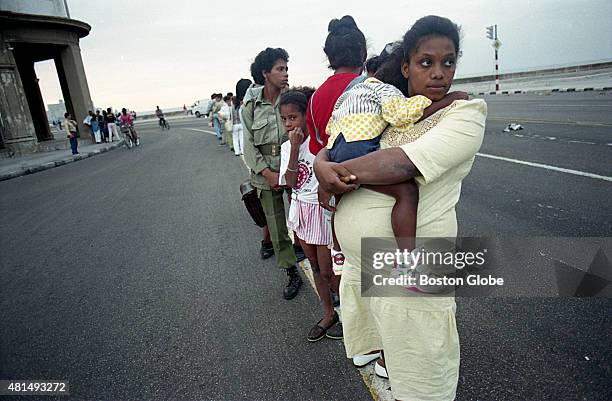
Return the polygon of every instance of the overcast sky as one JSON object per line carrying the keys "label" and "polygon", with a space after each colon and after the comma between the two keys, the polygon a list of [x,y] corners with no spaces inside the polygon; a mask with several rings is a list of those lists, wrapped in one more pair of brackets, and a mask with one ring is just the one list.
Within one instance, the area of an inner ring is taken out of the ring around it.
{"label": "overcast sky", "polygon": [[[502,46],[500,50],[500,72],[612,59],[612,2],[608,0],[471,0],[426,2],[375,0],[256,1],[148,0],[109,0],[93,2],[89,0],[68,0],[71,17],[92,25],[91,34],[81,40],[81,50],[92,98],[97,107],[126,107],[139,111],[152,110],[158,104],[162,109],[192,104],[195,100],[209,97],[210,93],[234,91],[236,80],[250,77],[249,67],[256,54],[266,47],[284,47],[290,55],[289,78],[292,85],[320,85],[330,73],[322,50],[329,20],[348,14],[353,16],[368,40],[369,56],[380,52],[386,43],[400,38],[416,19],[432,14],[448,17],[462,27],[463,53],[458,66],[457,77],[492,73],[494,69],[493,49],[485,33],[486,26],[497,24]],[[62,97],[53,63],[46,62],[36,66],[46,103],[55,103]]]}

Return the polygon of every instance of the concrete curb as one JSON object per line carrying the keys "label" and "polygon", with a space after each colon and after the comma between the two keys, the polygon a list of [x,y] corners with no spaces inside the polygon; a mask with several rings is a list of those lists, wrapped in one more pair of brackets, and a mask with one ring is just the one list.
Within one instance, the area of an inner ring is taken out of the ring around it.
{"label": "concrete curb", "polygon": [[598,91],[611,91],[612,87],[602,87],[598,88],[590,87],[586,87],[582,88],[558,88],[546,89],[524,90],[497,91],[479,92],[468,92],[469,95],[473,96],[496,95],[524,94],[534,93],[541,94],[557,93],[558,92],[562,93],[565,92],[575,92]]}
{"label": "concrete curb", "polygon": [[124,145],[124,140],[119,141],[119,142],[85,153],[69,156],[55,161],[42,163],[20,168],[19,170],[12,171],[8,173],[0,173],[0,181],[3,181],[27,175],[46,170],[64,165],[89,158],[96,155],[110,151]]}

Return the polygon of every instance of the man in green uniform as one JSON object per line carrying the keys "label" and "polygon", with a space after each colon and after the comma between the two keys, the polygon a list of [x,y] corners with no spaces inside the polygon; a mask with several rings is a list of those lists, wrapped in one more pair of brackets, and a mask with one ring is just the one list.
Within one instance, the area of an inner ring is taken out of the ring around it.
{"label": "man in green uniform", "polygon": [[264,85],[262,89],[245,102],[242,112],[244,139],[244,158],[251,171],[251,182],[257,189],[267,221],[278,267],[286,269],[289,280],[284,292],[284,299],[291,299],[296,296],[302,283],[296,264],[296,255],[287,231],[283,193],[287,191],[279,186],[280,150],[281,144],[289,139],[282,123],[278,105],[281,91],[288,86],[287,52],[280,48],[268,48],[258,54],[251,66],[251,73],[256,84]]}

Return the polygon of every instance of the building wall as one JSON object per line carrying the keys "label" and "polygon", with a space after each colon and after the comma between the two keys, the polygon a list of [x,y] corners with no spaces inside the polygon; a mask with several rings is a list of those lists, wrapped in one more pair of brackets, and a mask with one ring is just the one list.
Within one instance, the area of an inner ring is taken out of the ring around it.
{"label": "building wall", "polygon": [[0,0],[0,10],[26,14],[30,14],[70,18],[66,1],[64,0]]}
{"label": "building wall", "polygon": [[48,119],[50,123],[54,120],[58,120],[63,121],[64,119],[64,113],[66,112],[66,108],[64,103],[61,99],[60,102],[56,104],[48,104],[47,106],[48,110],[47,113]]}

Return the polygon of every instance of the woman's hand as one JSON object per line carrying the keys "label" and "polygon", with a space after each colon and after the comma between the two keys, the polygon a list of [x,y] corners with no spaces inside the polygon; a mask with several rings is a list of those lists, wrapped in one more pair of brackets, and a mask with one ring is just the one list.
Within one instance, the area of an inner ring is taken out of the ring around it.
{"label": "woman's hand", "polygon": [[279,173],[274,172],[268,168],[267,168],[262,171],[262,174],[266,180],[267,184],[271,187],[272,190],[277,191],[281,189],[282,189],[279,185]]}
{"label": "woman's hand", "polygon": [[296,127],[288,133],[289,140],[292,148],[299,148],[300,146],[303,142],[304,138],[304,134],[301,128],[300,127]]}
{"label": "woman's hand", "polygon": [[330,205],[330,201],[333,196],[334,195],[330,193],[325,191],[319,185],[318,192],[318,200],[320,207],[333,212],[337,209],[335,208]]}
{"label": "woman's hand", "polygon": [[326,153],[324,148],[317,156],[314,163],[314,171],[319,183],[319,191],[331,194],[340,194],[352,191],[358,187],[354,182],[358,178],[352,174],[344,167],[337,163],[327,161],[325,156],[321,156],[322,153]]}

